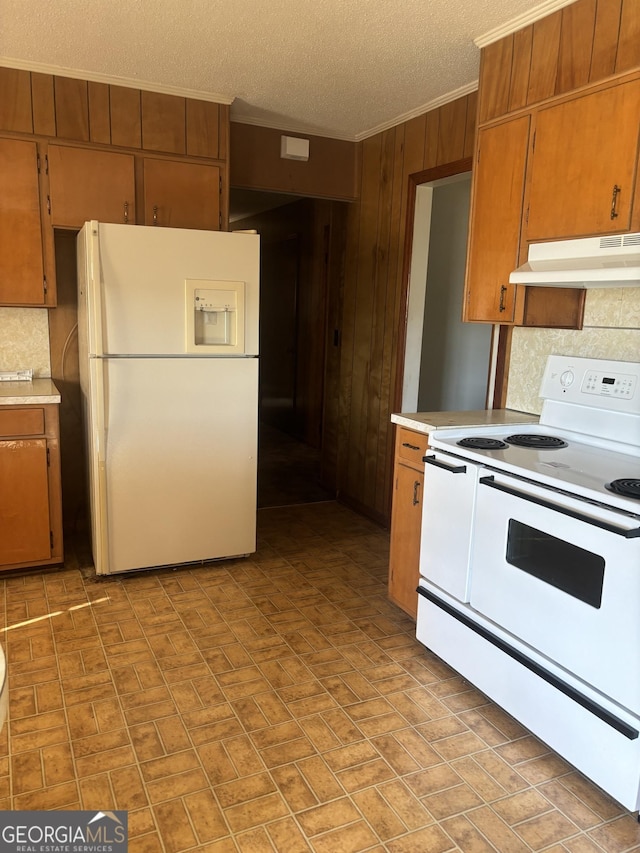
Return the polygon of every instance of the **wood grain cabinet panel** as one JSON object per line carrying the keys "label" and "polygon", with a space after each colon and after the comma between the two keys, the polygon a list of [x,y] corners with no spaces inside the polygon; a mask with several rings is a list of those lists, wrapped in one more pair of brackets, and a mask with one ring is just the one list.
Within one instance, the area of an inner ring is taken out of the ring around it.
{"label": "wood grain cabinet panel", "polygon": [[50,145],[48,151],[52,225],[57,227],[80,228],[86,221],[94,219],[105,222],[135,223],[135,187],[133,155],[93,149],[55,145]]}
{"label": "wood grain cabinet panel", "polygon": [[141,94],[139,90],[111,85],[110,92],[111,141],[114,146],[136,148],[141,148],[142,143],[141,126]]}
{"label": "wood grain cabinet panel", "polygon": [[76,79],[54,76],[54,84],[56,123],[57,136],[78,141],[89,141],[89,116],[88,85],[87,81]]}
{"label": "wood grain cabinet panel", "polygon": [[186,100],[186,155],[218,159],[220,150],[219,138],[220,130],[220,105],[216,103],[190,99]]}
{"label": "wood grain cabinet panel", "polygon": [[31,101],[31,87],[30,72],[22,70],[9,68],[0,68],[0,130],[28,133],[33,133]]}
{"label": "wood grain cabinet panel", "polygon": [[640,118],[640,80],[633,80],[540,110],[535,118],[535,144],[530,173],[528,222],[525,233],[528,241],[604,234],[630,230],[633,195],[636,180]]}
{"label": "wood grain cabinet panel", "polygon": [[212,230],[220,230],[220,170],[217,166],[190,162],[145,158],[143,166],[144,224],[185,228]]}
{"label": "wood grain cabinet panel", "polygon": [[0,488],[0,525],[2,532],[0,539],[0,566],[49,560],[51,553],[46,439],[23,439],[19,440],[0,440],[0,483],[5,484],[6,488]]}
{"label": "wood grain cabinet panel", "polygon": [[184,154],[186,150],[186,133],[185,98],[165,94],[146,91],[142,91],[141,97],[142,109],[142,147],[147,150],[179,154]]}
{"label": "wood grain cabinet panel", "polygon": [[2,428],[0,444],[0,570],[19,569],[60,563],[63,557],[62,521],[60,473],[58,405],[48,404],[44,406],[14,406],[0,407],[0,420]]}
{"label": "wood grain cabinet panel", "polygon": [[31,72],[31,89],[33,120],[33,133],[47,136],[56,137],[56,123],[53,75]]}
{"label": "wood grain cabinet panel", "polygon": [[512,323],[515,319],[515,286],[509,284],[508,278],[518,261],[530,122],[529,115],[517,119],[480,130],[473,176],[469,245],[467,263],[464,308],[464,320],[497,323]]}
{"label": "wood grain cabinet panel", "polygon": [[422,506],[424,479],[424,465],[423,458],[426,452],[428,440],[427,434],[397,426],[391,525],[389,573],[389,598],[415,620],[417,611],[417,588],[419,576],[419,561],[422,515]]}
{"label": "wood grain cabinet panel", "polygon": [[107,84],[95,82],[88,82],[89,127],[90,139],[93,142],[109,145],[111,141],[110,124],[109,87]]}
{"label": "wood grain cabinet panel", "polygon": [[37,144],[31,141],[14,139],[0,139],[0,305],[43,306],[47,300],[44,282],[44,259]]}

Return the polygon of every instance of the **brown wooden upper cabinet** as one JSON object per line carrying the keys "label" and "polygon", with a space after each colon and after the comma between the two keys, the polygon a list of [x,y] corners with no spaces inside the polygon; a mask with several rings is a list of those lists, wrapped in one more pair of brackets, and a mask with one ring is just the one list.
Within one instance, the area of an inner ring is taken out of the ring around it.
{"label": "brown wooden upper cabinet", "polygon": [[54,276],[49,276],[49,282],[45,281],[45,253],[41,220],[41,202],[40,179],[38,167],[38,150],[36,142],[14,139],[0,139],[0,305],[42,306],[55,303]]}
{"label": "brown wooden upper cabinet", "polygon": [[144,224],[196,229],[217,230],[221,228],[221,208],[220,204],[221,174],[219,166],[166,159],[144,158],[143,167]]}
{"label": "brown wooden upper cabinet", "polygon": [[100,150],[51,144],[48,148],[48,158],[52,224],[57,227],[80,228],[86,221],[94,219],[105,222],[126,223],[135,223],[135,184],[133,155]]}
{"label": "brown wooden upper cabinet", "polygon": [[640,78],[589,94],[540,110],[535,117],[535,136],[529,180],[528,221],[525,227],[527,241],[576,237],[622,232],[632,228],[633,193],[637,178],[640,123]]}
{"label": "brown wooden upper cabinet", "polygon": [[473,174],[473,187],[463,315],[464,320],[506,324],[515,322],[515,286],[508,283],[509,274],[518,263],[529,133],[530,117],[524,116],[479,131]]}

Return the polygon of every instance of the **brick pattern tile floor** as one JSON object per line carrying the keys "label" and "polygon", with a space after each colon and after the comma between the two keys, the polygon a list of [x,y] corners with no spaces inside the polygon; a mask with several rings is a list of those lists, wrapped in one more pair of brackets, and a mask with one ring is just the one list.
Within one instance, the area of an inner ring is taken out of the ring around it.
{"label": "brick pattern tile floor", "polygon": [[356,853],[360,851],[501,853],[619,853],[640,849],[638,821],[414,640],[414,623],[386,599],[388,534],[335,502],[259,511],[259,551],[249,559],[96,580],[88,561],[72,555],[62,571],[5,578],[0,585],[1,641],[8,659],[9,717],[0,735],[0,809],[128,809],[131,853],[206,851]]}

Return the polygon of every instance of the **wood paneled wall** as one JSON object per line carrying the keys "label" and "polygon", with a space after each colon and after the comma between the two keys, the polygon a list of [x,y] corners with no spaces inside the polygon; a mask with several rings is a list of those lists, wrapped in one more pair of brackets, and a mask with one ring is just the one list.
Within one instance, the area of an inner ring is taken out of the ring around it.
{"label": "wood paneled wall", "polygon": [[513,111],[571,91],[580,87],[635,68],[640,64],[640,0],[578,0],[570,5],[484,48],[481,55],[478,124],[484,123]]}
{"label": "wood paneled wall", "polygon": [[[286,132],[270,128],[231,122],[230,138],[231,152],[231,171],[230,182],[233,187],[290,193],[298,195],[347,200],[352,200],[357,197],[356,176],[357,145],[353,142],[317,136],[302,136],[309,139],[309,161],[298,161],[280,158],[281,138]],[[299,138],[303,134],[293,134]]]}
{"label": "wood paneled wall", "polygon": [[[263,259],[267,257],[270,247],[295,237],[298,250],[297,267],[298,280],[296,295],[296,391],[292,422],[286,429],[313,447],[320,448],[324,440],[326,451],[323,455],[322,480],[329,489],[335,489],[335,452],[338,411],[337,406],[339,365],[338,342],[334,340],[334,331],[338,326],[344,227],[347,204],[318,199],[303,199],[258,215],[234,222],[233,228],[256,229],[260,234]],[[280,297],[277,279],[280,270],[261,266],[261,310],[271,304],[271,311],[278,310],[277,301]],[[261,335],[261,353],[264,358],[269,335]],[[281,368],[287,372],[294,357],[293,352]]]}
{"label": "wood paneled wall", "polygon": [[[476,99],[472,94],[362,142],[358,177],[359,203],[349,206],[343,315],[338,452],[338,493],[345,501],[388,524],[392,478],[392,425],[389,420],[395,392],[397,359],[404,357],[397,339],[403,302],[403,252],[405,239],[408,175],[473,155]],[[484,48],[481,53],[478,114],[478,125],[511,112],[640,66],[640,0],[579,0],[547,17]]]}
{"label": "wood paneled wall", "polygon": [[358,179],[359,201],[348,208],[342,327],[341,372],[339,401],[340,421],[338,440],[338,493],[342,499],[385,524],[389,521],[393,436],[390,415],[395,392],[397,361],[399,357],[398,335],[403,302],[403,269],[409,175],[457,161],[473,155],[477,94],[473,93],[361,142]]}
{"label": "wood paneled wall", "polygon": [[0,71],[0,130],[173,154],[227,160],[229,145],[229,106],[171,95],[3,67]]}

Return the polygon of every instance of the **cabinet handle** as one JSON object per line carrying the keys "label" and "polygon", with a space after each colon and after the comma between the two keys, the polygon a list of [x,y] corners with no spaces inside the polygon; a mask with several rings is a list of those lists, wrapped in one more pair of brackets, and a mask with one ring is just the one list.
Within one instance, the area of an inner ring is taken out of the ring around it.
{"label": "cabinet handle", "polygon": [[619,195],[621,191],[621,187],[616,184],[613,188],[612,192],[612,196],[610,216],[611,220],[616,219],[619,215],[617,208],[618,195]]}
{"label": "cabinet handle", "polygon": [[413,498],[412,502],[414,506],[419,504],[419,500],[417,496],[419,487],[420,485],[419,481],[414,481],[413,494]]}
{"label": "cabinet handle", "polygon": [[505,311],[505,294],[508,288],[503,284],[500,289],[499,312]]}
{"label": "cabinet handle", "polygon": [[128,201],[124,201],[124,209],[123,213],[124,223],[128,225],[129,215],[129,210],[128,212],[129,205]]}
{"label": "cabinet handle", "polygon": [[157,225],[158,223],[158,206],[153,206],[153,225]]}
{"label": "cabinet handle", "polygon": [[411,444],[407,442],[403,442],[402,446],[416,451],[420,449],[419,447]]}

